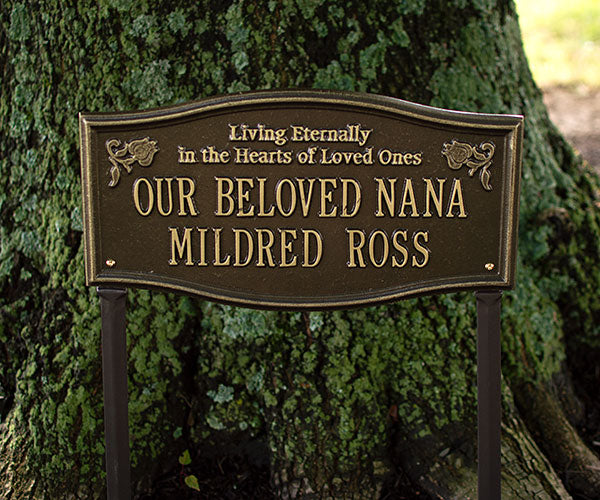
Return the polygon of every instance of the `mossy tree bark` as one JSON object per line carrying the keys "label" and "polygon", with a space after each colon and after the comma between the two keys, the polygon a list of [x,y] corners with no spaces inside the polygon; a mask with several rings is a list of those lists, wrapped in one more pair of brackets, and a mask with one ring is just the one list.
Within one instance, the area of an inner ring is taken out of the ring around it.
{"label": "mossy tree bark", "polygon": [[[0,341],[0,495],[4,498],[99,498],[103,492],[103,446],[98,297],[84,286],[81,232],[77,113],[151,107],[241,90],[293,87],[342,89],[375,92],[451,109],[526,115],[518,287],[504,298],[503,322],[504,424],[504,498],[568,498],[568,493],[598,498],[599,459],[577,434],[577,421],[564,414],[557,382],[575,374],[574,390],[593,414],[599,375],[582,369],[582,362],[599,358],[600,227],[597,206],[598,180],[567,145],[550,122],[523,55],[514,4],[507,0],[324,2],[319,0],[185,4],[181,2],[20,2],[8,0],[0,5],[0,63],[4,73],[0,95]],[[472,498],[475,490],[475,314],[473,297],[467,294],[444,295],[351,311],[303,314],[250,311],[145,291],[129,292],[128,332],[131,443],[137,493],[148,491],[154,472],[176,462],[183,448],[262,438],[269,444],[273,481],[282,497],[372,498],[395,483],[386,480],[400,468],[420,487],[443,498]]]}

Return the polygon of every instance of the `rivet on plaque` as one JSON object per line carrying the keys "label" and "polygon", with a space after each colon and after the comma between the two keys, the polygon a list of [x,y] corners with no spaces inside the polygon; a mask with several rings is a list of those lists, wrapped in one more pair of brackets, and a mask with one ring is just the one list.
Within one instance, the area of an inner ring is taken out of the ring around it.
{"label": "rivet on plaque", "polygon": [[106,261],[106,265],[111,268],[115,266],[116,263],[115,260],[111,259],[107,259]]}
{"label": "rivet on plaque", "polygon": [[492,263],[486,263],[488,264],[484,264],[486,265],[484,266],[486,270],[491,271],[494,269],[495,265]]}

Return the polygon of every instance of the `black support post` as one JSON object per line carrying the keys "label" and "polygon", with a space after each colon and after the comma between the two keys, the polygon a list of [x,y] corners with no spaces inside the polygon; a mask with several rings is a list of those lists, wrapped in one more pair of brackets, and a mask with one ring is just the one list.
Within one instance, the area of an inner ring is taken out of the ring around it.
{"label": "black support post", "polygon": [[475,293],[477,302],[477,375],[478,397],[478,496],[479,500],[501,500],[501,354],[500,331],[501,291],[479,291]]}
{"label": "black support post", "polygon": [[128,413],[127,366],[126,333],[126,289],[97,288],[101,304],[102,334],[102,356],[106,457],[107,489],[107,500],[131,500]]}

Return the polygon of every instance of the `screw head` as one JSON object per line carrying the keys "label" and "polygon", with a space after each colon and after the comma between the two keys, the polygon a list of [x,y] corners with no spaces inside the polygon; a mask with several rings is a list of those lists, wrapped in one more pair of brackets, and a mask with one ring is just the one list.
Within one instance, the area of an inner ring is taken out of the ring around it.
{"label": "screw head", "polygon": [[485,267],[486,270],[491,271],[494,269],[495,265],[492,263],[486,263],[484,267]]}
{"label": "screw head", "polygon": [[115,260],[111,259],[107,259],[106,261],[106,265],[111,268],[115,266],[116,264]]}

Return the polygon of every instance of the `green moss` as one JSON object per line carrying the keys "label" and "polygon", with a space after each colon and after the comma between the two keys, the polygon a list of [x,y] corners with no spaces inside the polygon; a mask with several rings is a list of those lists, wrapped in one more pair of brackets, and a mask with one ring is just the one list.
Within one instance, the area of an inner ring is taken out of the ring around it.
{"label": "green moss", "polygon": [[[475,347],[473,318],[475,301],[468,295],[458,304],[449,297],[403,302],[394,306],[370,308],[361,311],[300,314],[287,314],[247,310],[207,304],[204,308],[204,330],[208,332],[198,362],[202,367],[198,383],[216,387],[207,392],[213,401],[206,422],[211,428],[236,430],[241,425],[262,433],[266,424],[277,467],[293,469],[298,457],[302,457],[303,471],[309,478],[322,477],[322,482],[344,477],[346,481],[358,474],[362,481],[368,482],[373,470],[357,468],[356,456],[383,456],[389,430],[387,416],[392,405],[397,405],[404,425],[416,434],[428,433],[430,426],[442,427],[451,421],[474,417],[474,363],[465,364],[465,357],[473,359]],[[238,410],[245,407],[251,411],[245,415]],[[257,379],[261,385],[259,392],[255,389]]]}

